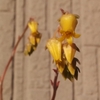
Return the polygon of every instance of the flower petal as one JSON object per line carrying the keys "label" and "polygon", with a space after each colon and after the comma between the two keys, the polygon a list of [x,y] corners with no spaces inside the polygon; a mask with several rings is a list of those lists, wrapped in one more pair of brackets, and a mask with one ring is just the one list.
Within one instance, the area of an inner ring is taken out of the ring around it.
{"label": "flower petal", "polygon": [[74,34],[73,32],[73,37],[78,38],[82,35],[75,33]]}
{"label": "flower petal", "polygon": [[30,35],[29,38],[29,40],[32,45],[36,45],[36,40],[34,36]]}
{"label": "flower petal", "polygon": [[71,64],[75,54],[76,50],[74,49],[69,45],[64,45],[63,48],[65,56],[68,62]]}
{"label": "flower petal", "polygon": [[37,33],[38,29],[38,23],[32,20],[32,21],[29,22],[28,25],[30,29],[31,30],[33,35],[35,35]]}
{"label": "flower petal", "polygon": [[75,78],[73,76],[68,69],[68,66],[66,65],[64,70],[62,74],[62,76],[66,79],[67,78],[71,81],[73,82],[73,78]]}
{"label": "flower petal", "polygon": [[66,38],[66,39],[68,43],[68,44],[72,44],[73,42],[73,38],[70,36]]}
{"label": "flower petal", "polygon": [[75,68],[70,64],[68,65],[68,69],[73,76],[74,76],[75,72]]}
{"label": "flower petal", "polygon": [[65,40],[66,36],[64,35],[63,35],[57,39],[61,42]]}
{"label": "flower petal", "polygon": [[60,62],[56,63],[56,65],[60,73],[62,74],[65,67],[65,64],[63,62]]}
{"label": "flower petal", "polygon": [[54,39],[50,39],[47,43],[47,45],[46,45],[48,49],[53,57],[55,61],[61,61],[61,41],[60,43],[57,39],[53,38]]}
{"label": "flower petal", "polygon": [[30,43],[28,44],[27,44],[25,49],[24,52],[25,55],[31,55],[34,50],[33,49],[32,45]]}
{"label": "flower petal", "polygon": [[42,36],[39,32],[36,37],[36,39],[37,45],[40,41]]}

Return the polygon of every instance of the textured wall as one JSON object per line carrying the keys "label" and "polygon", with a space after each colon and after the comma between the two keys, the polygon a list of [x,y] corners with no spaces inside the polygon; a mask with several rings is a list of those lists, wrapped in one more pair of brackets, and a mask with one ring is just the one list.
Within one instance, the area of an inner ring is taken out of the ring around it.
{"label": "textured wall", "polygon": [[74,83],[72,83],[68,80],[65,81],[61,75],[59,75],[60,85],[57,92],[56,100],[100,100],[100,61],[99,63],[100,57],[100,20],[99,22],[100,16],[100,1],[98,0],[43,0],[0,0],[0,57],[0,66],[1,64],[0,71],[0,75],[1,75],[7,62],[9,58],[14,45],[17,40],[19,35],[22,33],[25,26],[26,25],[29,18],[32,17],[39,22],[39,31],[41,31],[43,37],[37,49],[30,57],[26,56],[24,56],[23,52],[25,45],[26,42],[27,44],[27,37],[29,34],[27,33],[24,38],[19,45],[14,59],[8,70],[4,83],[4,92],[3,90],[4,96],[4,100],[50,100],[52,93],[52,88],[50,85],[50,79],[54,79],[54,73],[52,70],[55,66],[52,62],[51,56],[49,55],[48,51],[45,51],[45,46],[46,42],[49,37],[52,37],[53,33],[57,27],[58,23],[57,21],[61,15],[61,13],[59,9],[62,8],[67,11],[71,12],[80,16],[79,23],[77,27],[77,33],[81,33],[81,38],[80,38],[76,40],[75,41],[80,48],[81,52],[76,55],[80,60],[81,62],[80,68],[81,70],[78,81],[74,81]]}

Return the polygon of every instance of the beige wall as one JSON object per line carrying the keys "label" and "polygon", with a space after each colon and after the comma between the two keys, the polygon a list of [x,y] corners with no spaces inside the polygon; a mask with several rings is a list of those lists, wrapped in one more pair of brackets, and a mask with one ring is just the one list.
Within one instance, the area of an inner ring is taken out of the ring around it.
{"label": "beige wall", "polygon": [[68,80],[65,81],[61,75],[59,75],[60,85],[57,92],[56,100],[100,100],[100,19],[100,0],[0,0],[0,75],[1,75],[9,58],[14,45],[17,40],[19,35],[22,33],[25,26],[27,22],[30,17],[34,17],[39,23],[39,29],[43,35],[42,40],[37,49],[30,57],[26,56],[26,58],[23,53],[23,49],[27,40],[28,33],[25,37],[21,42],[17,50],[17,52],[12,64],[9,66],[11,66],[8,70],[4,83],[4,100],[50,100],[52,92],[52,88],[50,85],[50,79],[53,79],[54,75],[52,68],[54,68],[54,64],[51,63],[52,61],[48,52],[44,49],[47,39],[52,36],[52,35],[54,31],[57,27],[57,20],[61,15],[61,13],[59,9],[62,8],[67,11],[77,14],[80,16],[79,23],[77,27],[77,32],[81,34],[81,38],[77,40],[75,40],[78,46],[80,47],[81,53],[76,53],[78,54],[76,56],[80,59],[81,63],[80,67],[81,71],[79,75],[79,79],[73,83],[72,83]]}

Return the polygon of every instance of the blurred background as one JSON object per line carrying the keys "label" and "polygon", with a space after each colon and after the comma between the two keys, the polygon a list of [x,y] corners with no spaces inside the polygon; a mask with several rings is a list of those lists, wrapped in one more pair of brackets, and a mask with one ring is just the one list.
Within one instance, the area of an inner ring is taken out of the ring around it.
{"label": "blurred background", "polygon": [[100,0],[0,0],[0,74],[1,76],[4,70],[4,69],[13,49],[14,45],[18,39],[18,38],[22,33],[30,17],[33,17],[39,24],[39,30],[42,34],[42,38],[41,42],[38,46],[37,50],[30,56],[24,56],[23,52],[25,45],[28,41],[27,37],[29,36],[30,30],[29,29],[24,38],[21,42],[17,49],[17,51],[12,63],[11,64],[6,75],[4,83],[4,87],[3,96],[4,100],[51,100],[52,90],[52,88],[50,84],[50,79],[53,79],[55,74],[52,70],[56,66],[52,63],[52,59],[49,54],[48,50],[45,50],[45,46],[48,39],[48,38],[52,37],[54,32],[56,29],[58,25],[58,20],[61,16],[61,13],[60,8],[61,8],[72,13],[77,14],[80,16],[79,22],[77,26],[76,32],[82,35],[81,36],[81,37],[76,40],[75,41],[75,42],[80,49],[81,52],[76,54],[76,57],[80,59],[81,65],[78,65],[81,71],[79,75],[78,81],[75,80],[73,83],[68,80],[66,80],[59,74],[60,85],[59,86],[57,93],[56,100],[100,100]]}

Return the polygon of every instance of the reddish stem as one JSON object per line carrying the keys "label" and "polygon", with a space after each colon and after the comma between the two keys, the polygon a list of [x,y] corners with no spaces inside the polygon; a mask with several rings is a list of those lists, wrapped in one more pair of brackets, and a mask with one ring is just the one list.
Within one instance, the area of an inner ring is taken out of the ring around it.
{"label": "reddish stem", "polygon": [[26,28],[24,30],[23,34],[20,36],[19,37],[17,43],[15,45],[11,55],[6,66],[2,76],[1,79],[1,83],[3,83],[7,70],[15,54],[17,48],[19,44],[25,33],[28,28],[28,26],[26,26]]}
{"label": "reddish stem", "polygon": [[51,79],[51,84],[53,88],[53,92],[52,99],[50,100],[55,100],[57,90],[59,85],[59,80],[57,83],[58,75],[58,69],[53,69],[55,73],[56,74],[54,78],[54,83]]}
{"label": "reddish stem", "polygon": [[2,87],[1,80],[1,76],[0,78],[0,100],[2,100]]}
{"label": "reddish stem", "polygon": [[12,61],[15,54],[17,48],[21,40],[26,32],[27,28],[28,30],[28,25],[27,25],[24,30],[24,31],[21,36],[19,36],[17,43],[15,45],[11,55],[5,68],[1,78],[0,79],[0,100],[3,100],[2,95],[3,97],[2,92],[3,88],[3,84],[5,76],[10,64]]}

